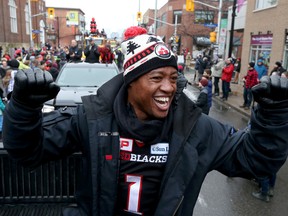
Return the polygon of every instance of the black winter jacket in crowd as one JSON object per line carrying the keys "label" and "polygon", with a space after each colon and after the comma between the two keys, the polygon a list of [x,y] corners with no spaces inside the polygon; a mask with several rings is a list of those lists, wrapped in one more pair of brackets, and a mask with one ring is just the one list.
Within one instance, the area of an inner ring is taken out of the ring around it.
{"label": "black winter jacket in crowd", "polygon": [[[72,62],[77,62],[81,61],[82,55],[82,49],[81,49],[77,47],[70,47],[69,50],[69,54],[66,54],[66,58],[69,63],[69,61]],[[71,55],[74,54],[74,56]]]}
{"label": "black winter jacket in crowd", "polygon": [[[233,127],[223,124],[208,116],[201,114],[201,110],[183,93],[179,98],[174,114],[173,131],[171,135],[168,158],[159,193],[159,201],[154,216],[191,216],[202,184],[208,172],[216,170],[228,176],[250,178],[276,173],[285,161],[287,156],[288,124],[287,109],[265,110],[259,107],[253,111],[251,119],[251,130],[243,130],[235,131]],[[119,163],[119,138],[118,127],[113,112],[113,101],[123,83],[122,73],[102,86],[95,95],[83,97],[83,105],[79,105],[76,109],[66,109],[58,110],[44,116],[41,112],[41,107],[34,109],[24,107],[12,99],[7,106],[4,115],[4,146],[11,156],[27,166],[35,167],[47,161],[58,159],[79,151],[83,154],[82,184],[76,194],[79,208],[66,209],[63,215],[79,215],[110,216],[114,215],[115,205],[117,198],[117,186]],[[105,155],[112,155],[112,160],[105,160]]]}
{"label": "black winter jacket in crowd", "polygon": [[84,55],[86,56],[85,62],[92,63],[99,63],[100,51],[99,53],[98,47],[95,43],[93,46],[89,45],[88,47],[87,45],[84,51]]}

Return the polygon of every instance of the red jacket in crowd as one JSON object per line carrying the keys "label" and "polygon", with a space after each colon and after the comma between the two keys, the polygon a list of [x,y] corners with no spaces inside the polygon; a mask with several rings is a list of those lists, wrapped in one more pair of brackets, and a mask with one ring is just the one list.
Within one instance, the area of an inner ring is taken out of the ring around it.
{"label": "red jacket in crowd", "polygon": [[222,69],[222,75],[221,79],[224,81],[229,82],[231,81],[234,69],[234,65],[231,63],[227,65]]}
{"label": "red jacket in crowd", "polygon": [[244,75],[245,83],[245,88],[249,88],[249,89],[258,84],[258,75],[257,71],[253,68],[253,69],[247,71],[247,75],[245,77]]}

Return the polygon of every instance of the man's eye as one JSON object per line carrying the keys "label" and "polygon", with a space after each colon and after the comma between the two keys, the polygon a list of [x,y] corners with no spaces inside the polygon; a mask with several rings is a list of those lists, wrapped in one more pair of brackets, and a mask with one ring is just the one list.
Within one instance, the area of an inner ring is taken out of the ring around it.
{"label": "man's eye", "polygon": [[159,76],[155,76],[151,78],[154,80],[160,80],[162,78]]}

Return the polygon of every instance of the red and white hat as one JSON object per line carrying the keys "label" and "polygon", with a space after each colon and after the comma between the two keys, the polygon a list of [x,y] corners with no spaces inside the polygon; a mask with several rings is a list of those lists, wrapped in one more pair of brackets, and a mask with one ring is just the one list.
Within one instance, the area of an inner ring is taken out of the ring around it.
{"label": "red and white hat", "polygon": [[127,29],[124,34],[124,40],[121,45],[122,51],[125,57],[124,62],[124,80],[126,85],[130,83],[134,80],[143,75],[155,69],[160,67],[171,66],[176,68],[176,70],[178,69],[177,65],[177,61],[175,56],[173,52],[169,49],[161,39],[161,38],[147,33],[146,29],[136,26],[134,26]]}

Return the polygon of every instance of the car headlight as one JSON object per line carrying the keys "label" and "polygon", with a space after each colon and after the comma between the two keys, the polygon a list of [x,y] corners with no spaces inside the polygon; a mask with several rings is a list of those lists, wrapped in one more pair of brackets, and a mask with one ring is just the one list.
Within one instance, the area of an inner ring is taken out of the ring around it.
{"label": "car headlight", "polygon": [[54,106],[48,105],[44,105],[42,109],[43,114],[44,113],[48,113],[51,112],[55,110]]}

